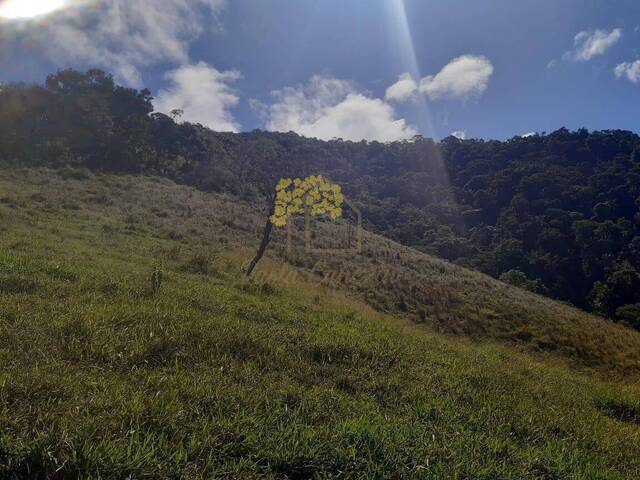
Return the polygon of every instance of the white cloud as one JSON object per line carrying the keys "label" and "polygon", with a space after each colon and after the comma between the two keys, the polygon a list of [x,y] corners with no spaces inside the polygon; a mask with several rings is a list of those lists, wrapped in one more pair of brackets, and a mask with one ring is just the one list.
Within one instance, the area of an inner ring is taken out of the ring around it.
{"label": "white cloud", "polygon": [[614,70],[614,73],[618,78],[625,77],[632,83],[640,83],[640,60],[637,60],[633,62],[624,62],[617,65]]}
{"label": "white cloud", "polygon": [[239,131],[240,127],[235,121],[229,110],[238,103],[239,98],[230,84],[242,77],[238,71],[229,71],[221,72],[205,63],[185,65],[164,75],[170,83],[170,87],[159,92],[154,102],[156,111],[167,113],[174,109],[183,109],[183,119],[195,123],[199,123],[217,131]]}
{"label": "white cloud", "polygon": [[409,73],[403,73],[399,78],[397,82],[386,89],[385,98],[388,101],[404,102],[412,98],[418,89],[418,86],[416,82]]}
{"label": "white cloud", "polygon": [[230,85],[241,77],[238,71],[219,71],[203,62],[194,64],[190,61],[189,45],[206,31],[220,28],[218,17],[226,4],[226,0],[94,0],[67,0],[67,7],[50,15],[45,22],[38,23],[39,31],[29,23],[9,23],[5,27],[18,29],[27,40],[36,43],[48,57],[60,66],[100,67],[109,70],[119,82],[138,88],[143,86],[141,69],[153,66],[167,67],[171,70],[163,76],[169,85],[157,94],[155,105],[157,111],[168,112],[173,109],[183,109],[185,120],[202,124],[220,131],[238,131],[240,127],[235,121],[230,111],[240,100]]}
{"label": "white cloud", "polygon": [[415,129],[407,125],[404,119],[397,119],[393,107],[380,99],[370,97],[357,91],[351,83],[343,80],[317,75],[312,77],[306,85],[286,88],[273,92],[276,102],[267,108],[266,129],[274,131],[294,131],[302,135],[326,140],[334,138],[357,141],[365,140],[386,142],[411,138],[418,133]]}
{"label": "white cloud", "polygon": [[33,29],[25,30],[34,32],[30,42],[42,41],[41,46],[46,54],[59,65],[77,64],[103,67],[113,72],[117,79],[131,86],[139,87],[143,84],[139,68],[165,63],[184,64],[189,62],[189,44],[211,26],[217,26],[216,17],[224,6],[226,0],[105,0],[75,0],[72,11],[52,15],[40,25],[37,32]]}
{"label": "white cloud", "polygon": [[563,58],[578,61],[589,61],[594,57],[602,54],[619,41],[622,36],[622,28],[615,28],[609,32],[598,29],[592,32],[582,31],[577,34],[574,38],[574,50],[565,53]]}
{"label": "white cloud", "polygon": [[465,140],[466,138],[466,132],[464,131],[455,131],[450,134],[450,135],[461,140]]}
{"label": "white cloud", "polygon": [[26,2],[23,0],[7,0],[0,4],[0,22],[5,19],[10,20],[19,20],[28,19],[49,14],[69,5],[69,0],[58,0],[34,1]]}
{"label": "white cloud", "polygon": [[528,132],[521,135],[520,135],[521,137],[526,138],[532,137],[536,135],[536,132]]}
{"label": "white cloud", "polygon": [[465,99],[472,96],[480,96],[486,89],[490,78],[494,71],[492,63],[484,56],[463,55],[452,60],[438,73],[434,76],[428,76],[422,79],[420,83],[420,91],[434,100],[442,98],[461,98]]}

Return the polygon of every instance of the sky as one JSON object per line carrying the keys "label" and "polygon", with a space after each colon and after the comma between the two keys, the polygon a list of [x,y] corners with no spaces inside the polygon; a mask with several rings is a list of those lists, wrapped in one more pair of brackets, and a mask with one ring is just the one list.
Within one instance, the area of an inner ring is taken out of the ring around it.
{"label": "sky", "polygon": [[218,131],[294,131],[302,135],[324,139],[396,141],[419,135],[440,139],[452,134],[461,138],[503,139],[553,131],[559,128],[622,129],[640,132],[640,0],[131,0],[0,0],[0,82],[42,82],[47,74],[69,67],[85,70],[96,67],[111,72],[118,83],[135,88],[150,88],[157,111],[183,110],[182,120],[200,123]]}

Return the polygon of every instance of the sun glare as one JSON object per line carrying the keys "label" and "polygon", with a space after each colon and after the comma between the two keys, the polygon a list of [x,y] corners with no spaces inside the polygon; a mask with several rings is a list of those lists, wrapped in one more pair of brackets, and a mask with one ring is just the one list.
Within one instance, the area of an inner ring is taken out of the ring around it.
{"label": "sun glare", "polygon": [[0,2],[0,18],[12,20],[28,19],[48,14],[64,7],[69,3],[69,0],[6,0]]}

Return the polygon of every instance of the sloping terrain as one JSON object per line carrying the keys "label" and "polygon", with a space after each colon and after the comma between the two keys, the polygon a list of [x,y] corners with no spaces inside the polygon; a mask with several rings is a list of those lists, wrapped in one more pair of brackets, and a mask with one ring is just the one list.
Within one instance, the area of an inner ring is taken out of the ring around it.
{"label": "sloping terrain", "polygon": [[[531,350],[556,352],[578,365],[604,368],[607,374],[614,372],[637,375],[640,371],[640,333],[554,301],[502,283],[482,274],[447,263],[375,235],[365,233],[362,253],[355,255],[308,254],[302,247],[301,230],[297,228],[294,237],[295,248],[289,254],[286,249],[286,231],[278,230],[270,248],[270,256],[275,263],[262,262],[256,274],[260,278],[296,285],[302,279],[317,281],[328,288],[350,291],[379,311],[396,314],[427,325],[440,332],[518,344]],[[78,175],[77,171],[65,170],[61,173],[27,170],[21,172],[3,174],[0,199],[5,224],[14,222],[26,229],[23,235],[31,237],[30,223],[44,214],[51,225],[67,225],[69,221],[81,228],[88,222],[119,248],[136,249],[141,237],[166,242],[170,251],[195,245],[207,252],[211,250],[233,252],[240,266],[251,258],[257,247],[267,213],[227,196],[205,193],[161,179],[143,179],[133,176],[91,175],[80,170],[81,180],[61,177]],[[337,237],[337,228],[333,223],[316,225],[319,239]],[[165,262],[166,255],[147,251],[142,253],[160,263]],[[64,245],[64,234],[55,242]]]}
{"label": "sloping terrain", "polygon": [[310,139],[295,134],[257,131],[240,133],[218,132],[156,112],[149,91],[120,87],[108,73],[93,69],[84,73],[69,69],[48,76],[44,84],[8,84],[0,89],[0,166],[82,167],[105,172],[156,175],[206,191],[230,194],[254,202],[267,197],[281,178],[322,175],[338,183],[363,212],[368,229],[413,248],[570,303],[640,330],[640,137],[633,132],[617,130],[592,131],[560,129],[552,133],[513,138],[503,141],[449,137],[439,142],[423,137],[389,143]]}
{"label": "sloping terrain", "polygon": [[[640,476],[640,388],[636,376],[640,359],[638,333],[366,234],[362,255],[312,258],[295,248],[285,268],[278,255],[287,256],[281,232],[255,278],[246,281],[240,268],[256,247],[262,216],[231,198],[205,194],[158,179],[87,174],[81,171],[22,170],[0,173],[0,478],[472,478],[477,479],[636,478]],[[518,342],[530,350],[554,350],[561,355],[532,355],[511,347]],[[437,333],[433,329],[492,341],[477,343]],[[345,272],[332,289],[321,284],[332,272]]]}

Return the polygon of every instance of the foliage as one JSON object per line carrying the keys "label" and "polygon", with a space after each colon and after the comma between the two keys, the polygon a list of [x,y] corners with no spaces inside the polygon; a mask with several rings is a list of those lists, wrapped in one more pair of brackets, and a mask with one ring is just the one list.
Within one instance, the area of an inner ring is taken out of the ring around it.
{"label": "foliage", "polygon": [[258,203],[270,195],[277,180],[286,176],[303,178],[316,173],[339,183],[362,212],[366,228],[420,250],[498,277],[511,270],[518,269],[552,296],[618,319],[618,308],[640,303],[640,290],[632,288],[640,267],[640,137],[632,132],[609,130],[590,132],[583,129],[573,132],[564,129],[525,138],[517,137],[504,141],[462,140],[450,137],[439,143],[420,137],[407,141],[388,143],[313,140],[290,133],[249,132],[240,134],[220,133],[186,122],[178,124],[169,116],[154,112],[150,93],[116,86],[110,76],[95,69],[83,74],[67,69],[49,77],[44,85],[5,85],[0,92],[0,163],[8,164],[83,167],[107,171],[159,174],[206,191],[224,192]]}
{"label": "foliage", "polygon": [[159,293],[162,285],[163,279],[163,272],[160,268],[156,267],[152,272],[150,280],[152,292],[155,294]]}
{"label": "foliage", "polygon": [[528,279],[524,273],[516,269],[510,270],[500,275],[499,279],[504,282],[530,291],[536,293],[544,293],[544,288],[540,284],[539,280],[533,281]]}
{"label": "foliage", "polygon": [[634,328],[640,330],[640,304],[633,305],[625,305],[618,308],[616,312],[617,316]]}

